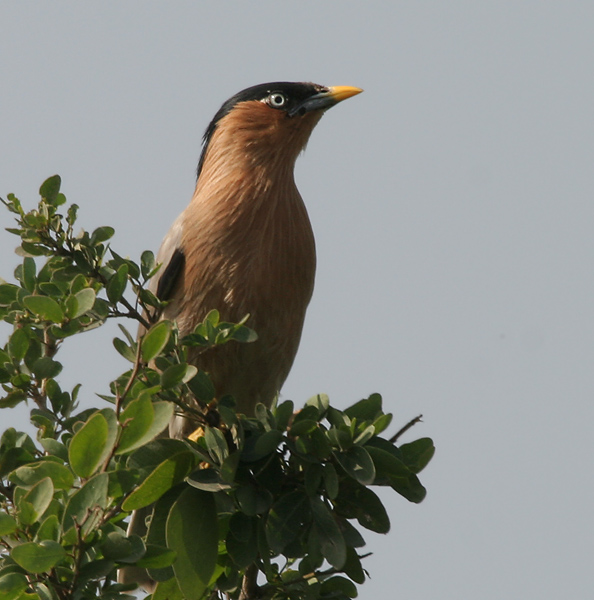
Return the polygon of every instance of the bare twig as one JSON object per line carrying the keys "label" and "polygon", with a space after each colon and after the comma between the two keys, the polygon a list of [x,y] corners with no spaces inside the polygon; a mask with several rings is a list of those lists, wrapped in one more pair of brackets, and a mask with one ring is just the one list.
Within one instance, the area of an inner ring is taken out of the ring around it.
{"label": "bare twig", "polygon": [[392,443],[395,443],[402,435],[416,424],[422,421],[423,414],[416,417],[410,421],[404,426],[395,434],[388,440]]}

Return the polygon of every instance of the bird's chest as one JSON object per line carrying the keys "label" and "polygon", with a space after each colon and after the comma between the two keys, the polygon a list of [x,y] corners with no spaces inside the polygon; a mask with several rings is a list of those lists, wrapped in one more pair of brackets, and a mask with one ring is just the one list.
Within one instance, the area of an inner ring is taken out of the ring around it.
{"label": "bird's chest", "polygon": [[316,260],[314,237],[302,199],[298,198],[283,204],[276,203],[268,207],[247,207],[253,210],[229,210],[226,215],[205,215],[203,222],[195,228],[195,235],[187,237],[185,277],[186,298],[200,298],[201,314],[215,307],[226,320],[239,320],[249,313],[254,327],[302,319],[313,291]]}

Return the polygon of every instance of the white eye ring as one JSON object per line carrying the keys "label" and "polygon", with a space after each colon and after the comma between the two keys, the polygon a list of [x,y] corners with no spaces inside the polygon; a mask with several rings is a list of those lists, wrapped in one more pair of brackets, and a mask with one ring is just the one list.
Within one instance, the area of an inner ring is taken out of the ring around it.
{"label": "white eye ring", "polygon": [[276,108],[280,108],[284,107],[287,103],[287,97],[283,94],[279,92],[272,92],[267,98],[267,102],[271,107]]}

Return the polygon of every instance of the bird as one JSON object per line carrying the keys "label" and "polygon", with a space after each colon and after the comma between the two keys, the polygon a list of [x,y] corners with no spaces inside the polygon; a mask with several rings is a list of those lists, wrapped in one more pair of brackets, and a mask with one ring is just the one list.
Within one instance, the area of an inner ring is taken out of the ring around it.
{"label": "bird", "polygon": [[[218,310],[222,321],[239,322],[249,313],[248,325],[257,332],[257,340],[248,344],[227,344],[202,352],[189,350],[188,361],[209,374],[217,399],[229,394],[235,398],[237,411],[252,416],[258,402],[271,407],[289,373],[299,345],[307,307],[313,292],[316,266],[315,241],[307,210],[295,183],[294,170],[297,157],[304,150],[312,132],[326,110],[364,90],[349,86],[328,87],[308,82],[273,82],[248,87],[225,101],[205,130],[197,171],[197,183],[190,203],[174,222],[164,238],[155,260],[162,266],[149,283],[149,289],[166,305],[158,317],[176,322],[181,337],[190,334],[212,309]],[[176,414],[169,426],[169,438],[185,438],[196,432],[197,424],[190,414]],[[153,591],[155,583],[144,569],[128,567],[120,570],[119,582],[137,583],[147,591]],[[127,534],[146,535],[146,519],[153,507],[133,511]]]}
{"label": "bird", "polygon": [[[272,82],[253,86],[239,92],[223,103],[205,131],[198,167],[195,192],[188,206],[175,221],[163,241],[155,260],[163,266],[148,286],[161,301],[168,302],[161,317],[176,322],[181,336],[191,333],[211,309],[217,309],[223,321],[238,322],[249,314],[248,325],[257,332],[258,340],[249,344],[230,344],[204,352],[190,350],[188,361],[209,374],[217,399],[227,394],[234,397],[238,411],[251,416],[258,402],[270,407],[288,376],[299,345],[307,307],[313,293],[316,264],[315,241],[307,210],[295,183],[294,168],[297,157],[304,149],[314,128],[326,110],[340,102],[361,92],[360,88],[348,86],[329,87],[307,82]],[[196,427],[189,415],[178,415],[171,421],[169,437],[179,438],[189,435]]]}

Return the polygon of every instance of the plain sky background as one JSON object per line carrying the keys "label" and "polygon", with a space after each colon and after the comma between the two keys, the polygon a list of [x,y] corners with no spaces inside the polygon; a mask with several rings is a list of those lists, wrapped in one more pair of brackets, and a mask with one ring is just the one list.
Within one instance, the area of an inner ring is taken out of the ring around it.
{"label": "plain sky background", "polygon": [[[39,185],[48,176],[59,172],[67,199],[80,205],[80,225],[91,230],[100,225],[115,226],[114,250],[136,259],[145,248],[157,249],[165,232],[192,195],[202,132],[223,101],[246,86],[273,80],[309,80],[328,85],[356,85],[366,92],[329,111],[313,134],[306,153],[298,160],[297,179],[315,230],[319,261],[317,282],[297,360],[282,395],[299,403],[323,391],[341,408],[377,390],[395,417],[393,430],[421,412],[425,418],[405,438],[431,436],[437,445],[436,456],[421,478],[428,489],[427,499],[418,507],[387,491],[382,492],[393,524],[388,536],[367,534],[371,580],[360,588],[360,598],[453,599],[592,599],[594,554],[592,440],[594,373],[594,3],[533,1],[303,2],[2,2],[0,15],[0,195],[14,192],[28,208],[36,204]],[[127,365],[112,348],[114,324],[69,342],[62,352],[64,386],[83,383],[83,401],[90,404]],[[12,254],[17,238],[0,232],[0,275],[9,280],[19,259]],[[26,427],[26,411],[3,411],[2,426]],[[0,211],[0,226],[11,226],[10,214]]]}

